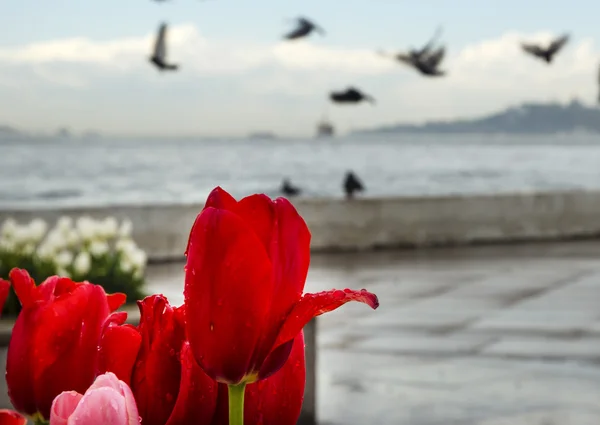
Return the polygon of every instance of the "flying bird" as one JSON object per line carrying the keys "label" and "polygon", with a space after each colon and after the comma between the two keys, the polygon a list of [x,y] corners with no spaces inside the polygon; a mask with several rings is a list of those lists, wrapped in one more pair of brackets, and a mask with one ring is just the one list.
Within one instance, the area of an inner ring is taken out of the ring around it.
{"label": "flying bird", "polygon": [[170,64],[166,62],[166,46],[167,24],[163,23],[159,28],[157,36],[154,47],[153,53],[149,60],[161,71],[170,70],[177,70],[180,66],[176,64]]}
{"label": "flying bird", "polygon": [[444,45],[432,51],[434,44],[441,34],[441,27],[438,27],[432,39],[428,42],[420,49],[411,49],[406,53],[400,53],[393,55],[386,54],[385,52],[379,51],[379,54],[384,56],[391,57],[396,60],[412,67],[423,75],[433,77],[443,76],[447,73],[439,69],[439,67],[445,55],[445,49]]}
{"label": "flying bird", "polygon": [[285,178],[283,181],[280,189],[283,194],[290,197],[299,195],[301,193],[301,189],[293,185],[289,179]]}
{"label": "flying bird", "polygon": [[315,31],[321,35],[325,35],[325,31],[320,27],[315,24],[306,18],[301,17],[297,19],[297,27],[292,31],[284,35],[284,39],[291,40],[302,38],[308,36],[311,32]]}
{"label": "flying bird", "polygon": [[352,199],[355,192],[363,192],[365,189],[363,184],[360,180],[354,173],[353,171],[348,171],[345,176],[343,183],[343,189],[346,195],[346,199]]}
{"label": "flying bird", "polygon": [[570,36],[567,34],[565,34],[554,40],[546,47],[534,44],[522,43],[522,48],[525,52],[530,54],[540,59],[545,60],[549,64],[551,63],[554,57],[565,45],[569,40]]}
{"label": "flying bird", "polygon": [[359,90],[353,87],[348,87],[345,91],[333,92],[330,93],[330,100],[335,103],[352,103],[356,104],[362,101],[366,101],[375,104],[375,99],[369,95],[363,93]]}
{"label": "flying bird", "polygon": [[422,48],[418,50],[412,49],[409,51],[409,55],[416,60],[420,60],[424,58],[428,54],[433,47],[435,42],[441,36],[442,32],[442,27],[438,26],[431,40],[426,43]]}

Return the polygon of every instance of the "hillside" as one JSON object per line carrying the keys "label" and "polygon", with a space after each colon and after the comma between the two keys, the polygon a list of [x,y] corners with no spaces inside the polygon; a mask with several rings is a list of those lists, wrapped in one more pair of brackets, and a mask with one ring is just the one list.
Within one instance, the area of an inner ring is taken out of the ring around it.
{"label": "hillside", "polygon": [[556,104],[542,104],[528,103],[517,107],[513,107],[501,112],[479,118],[448,121],[431,121],[421,125],[405,124],[400,124],[356,131],[356,133],[482,133],[548,134],[553,133],[567,133],[577,131],[600,133],[600,108],[588,107],[575,100],[566,105]]}

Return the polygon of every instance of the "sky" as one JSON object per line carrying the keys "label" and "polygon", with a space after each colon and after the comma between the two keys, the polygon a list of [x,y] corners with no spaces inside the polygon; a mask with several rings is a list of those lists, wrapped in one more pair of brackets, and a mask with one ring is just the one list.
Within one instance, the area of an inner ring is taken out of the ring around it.
{"label": "sky", "polygon": [[[341,131],[391,124],[480,116],[523,102],[567,102],[576,97],[588,104],[594,104],[598,96],[598,67],[600,63],[600,3],[596,0],[547,1],[533,0],[426,0],[414,1],[392,0],[169,0],[158,2],[151,0],[21,0],[1,3],[0,30],[0,123],[27,131],[50,132],[65,126],[77,133],[91,131],[117,135],[201,136],[240,136],[256,131],[271,131],[280,135],[299,136],[314,134],[316,122],[326,116]],[[378,49],[394,52],[424,45],[440,24],[444,28],[441,40],[448,48],[443,67],[449,76],[437,79],[424,78],[405,66],[375,54]],[[520,41],[546,41],[565,32],[573,38],[551,66],[522,53]],[[164,21],[169,24],[167,47],[169,61],[180,64],[180,72],[160,73],[148,61],[157,27]],[[355,86],[376,98],[376,105],[337,106],[328,101],[328,92]],[[295,16],[308,16],[325,29],[325,37],[315,34],[304,40],[285,42],[280,37],[292,28]]]}

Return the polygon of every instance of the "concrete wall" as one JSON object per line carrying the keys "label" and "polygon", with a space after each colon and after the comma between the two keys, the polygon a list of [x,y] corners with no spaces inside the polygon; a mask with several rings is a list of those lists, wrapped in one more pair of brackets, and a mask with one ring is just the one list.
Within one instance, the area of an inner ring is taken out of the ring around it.
{"label": "concrete wall", "polygon": [[[554,193],[429,197],[405,197],[346,200],[338,199],[302,199],[293,201],[307,222],[312,234],[312,250],[367,249],[381,247],[423,246],[480,242],[491,242],[596,236],[600,234],[600,192],[575,191]],[[189,205],[122,206],[91,208],[28,210],[0,210],[0,222],[10,215],[20,221],[28,221],[38,216],[54,222],[60,215],[104,217],[112,215],[120,219],[128,217],[134,222],[134,238],[153,260],[165,260],[180,259],[183,255],[190,229],[202,205]]]}

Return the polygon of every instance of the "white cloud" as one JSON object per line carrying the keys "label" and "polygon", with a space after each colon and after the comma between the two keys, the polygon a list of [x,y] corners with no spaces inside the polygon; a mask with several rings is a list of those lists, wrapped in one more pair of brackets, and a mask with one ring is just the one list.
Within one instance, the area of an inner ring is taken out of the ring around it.
{"label": "white cloud", "polygon": [[[582,38],[574,39],[559,53],[551,66],[523,53],[519,45],[523,41],[550,41],[550,33],[528,34],[510,32],[493,39],[479,41],[462,47],[450,45],[443,66],[449,72],[447,77],[437,79],[423,78],[408,68],[376,55],[375,50],[326,46],[326,39],[265,44],[242,40],[238,42],[211,39],[201,34],[195,26],[190,24],[170,27],[168,38],[168,55],[171,62],[182,64],[180,72],[163,76],[147,62],[153,42],[154,34],[104,41],[96,41],[81,37],[33,43],[28,45],[0,48],[0,96],[12,94],[10,108],[0,109],[0,116],[26,128],[33,123],[54,127],[70,121],[74,128],[95,128],[119,132],[137,132],[142,121],[148,131],[213,133],[226,132],[242,133],[255,128],[271,128],[283,132],[311,131],[315,120],[326,111],[344,127],[370,125],[378,123],[443,118],[481,114],[524,101],[568,100],[576,95],[592,103],[596,99],[599,53],[592,39]],[[350,84],[360,86],[378,100],[377,106],[336,107],[327,103],[327,92]],[[28,95],[19,97],[16,90],[26,90]],[[119,99],[112,105],[106,98]],[[44,102],[44,109],[35,102]]]}
{"label": "white cloud", "polygon": [[[187,24],[172,27],[169,31],[167,49],[170,60],[176,63],[182,62],[182,70],[188,69],[203,74],[239,73],[262,66],[277,65],[285,69],[322,71],[326,70],[365,74],[372,74],[391,69],[391,65],[374,55],[373,51],[363,50],[319,47],[302,41],[290,43],[282,42],[271,45],[254,44],[246,42],[236,43],[209,39],[200,34],[195,25]],[[0,49],[0,61],[11,63],[27,63],[34,64],[58,62],[83,63],[112,67],[132,69],[142,65],[147,66],[147,62],[139,60],[149,57],[155,35],[147,34],[141,37],[99,42],[80,37],[61,40],[45,41],[12,48]]]}

